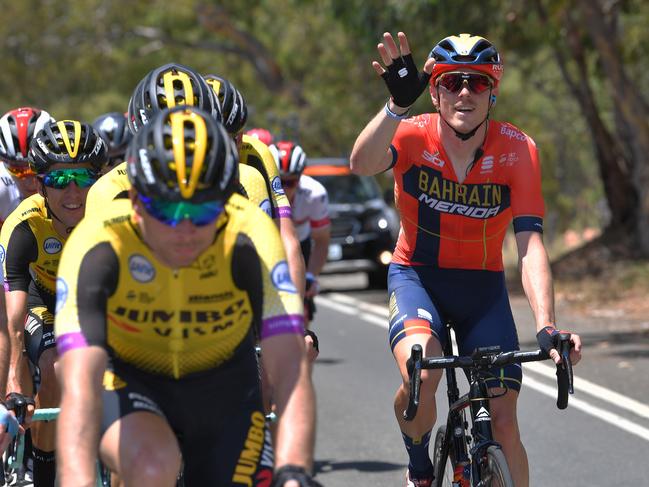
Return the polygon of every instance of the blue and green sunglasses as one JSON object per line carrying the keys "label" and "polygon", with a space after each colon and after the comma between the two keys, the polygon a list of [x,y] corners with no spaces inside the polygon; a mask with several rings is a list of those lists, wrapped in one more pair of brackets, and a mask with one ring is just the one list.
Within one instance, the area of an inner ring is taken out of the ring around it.
{"label": "blue and green sunglasses", "polygon": [[98,173],[86,168],[73,168],[71,169],[61,169],[51,171],[42,176],[43,184],[47,187],[58,189],[65,189],[72,181],[80,188],[88,188],[98,180]]}
{"label": "blue and green sunglasses", "polygon": [[146,210],[149,214],[161,222],[172,227],[179,225],[184,220],[188,220],[196,226],[204,226],[214,222],[220,216],[224,209],[223,203],[213,201],[209,201],[197,204],[188,202],[172,202],[153,199],[140,194],[138,196]]}

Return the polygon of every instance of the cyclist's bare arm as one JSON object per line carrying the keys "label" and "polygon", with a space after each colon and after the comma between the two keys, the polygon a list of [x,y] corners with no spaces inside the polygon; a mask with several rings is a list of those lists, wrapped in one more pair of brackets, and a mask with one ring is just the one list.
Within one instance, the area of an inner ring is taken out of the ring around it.
{"label": "cyclist's bare arm", "polygon": [[313,241],[313,249],[312,249],[307,271],[318,277],[327,259],[331,230],[330,224],[328,226],[320,228],[312,229],[311,233],[311,237]]}
{"label": "cyclist's bare arm", "polygon": [[10,352],[11,352],[9,335],[8,330],[8,326],[6,305],[4,293],[0,293],[0,398],[4,398],[6,394],[7,379],[9,370]]}
{"label": "cyclist's bare arm", "polygon": [[284,249],[286,253],[290,276],[293,282],[300,295],[304,297],[305,287],[305,264],[304,260],[293,222],[290,218],[279,218],[279,230]]}
{"label": "cyclist's bare arm", "polygon": [[266,338],[261,341],[263,369],[267,372],[273,392],[273,398],[278,410],[279,422],[277,432],[277,443],[275,447],[275,464],[277,469],[286,464],[301,466],[310,471],[312,467],[315,430],[315,405],[314,392],[310,376],[303,337],[298,334],[282,334]]}
{"label": "cyclist's bare arm", "polygon": [[8,392],[19,392],[28,395],[32,393],[30,386],[29,388],[30,380],[24,375],[28,372],[26,360],[22,352],[24,348],[24,329],[27,310],[27,302],[28,296],[27,292],[19,290],[16,290],[5,293],[10,347],[9,371],[7,385]]}
{"label": "cyclist's bare arm", "polygon": [[94,486],[100,429],[100,416],[102,408],[102,397],[101,384],[107,361],[107,353],[100,347],[90,346],[70,350],[64,353],[59,362],[59,376],[62,388],[61,411],[57,424],[57,477],[61,487],[74,486]]}
{"label": "cyclist's bare arm", "polygon": [[[523,287],[534,316],[537,332],[546,326],[555,323],[554,294],[551,270],[548,256],[543,241],[541,233],[529,231],[516,233],[516,239],[519,257],[519,268],[521,275]],[[571,339],[575,347],[571,353],[571,360],[574,365],[581,359],[581,343],[578,335],[572,334],[575,339]],[[554,361],[558,363],[560,355],[554,350],[551,355]]]}
{"label": "cyclist's bare arm", "polygon": [[[392,154],[388,149],[400,121],[392,118],[387,115],[383,108],[368,124],[357,138],[353,148],[350,160],[351,169],[354,173],[362,175],[372,175],[386,170],[392,162]],[[392,65],[394,59],[411,52],[406,36],[401,31],[398,35],[399,41],[398,47],[391,34],[386,32],[383,36],[383,41],[376,46],[381,59],[382,64],[377,61],[372,62],[372,67],[380,77],[385,71],[385,67]],[[402,115],[411,107],[400,107],[394,104],[391,97],[388,102],[388,107],[395,115]],[[428,59],[423,70],[430,74],[434,65],[434,59]]]}
{"label": "cyclist's bare arm", "polygon": [[373,175],[386,170],[392,162],[392,154],[389,148],[394,135],[398,127],[399,121],[388,117],[383,108],[377,114],[365,127],[355,141],[350,158],[350,167],[353,173],[361,175]]}

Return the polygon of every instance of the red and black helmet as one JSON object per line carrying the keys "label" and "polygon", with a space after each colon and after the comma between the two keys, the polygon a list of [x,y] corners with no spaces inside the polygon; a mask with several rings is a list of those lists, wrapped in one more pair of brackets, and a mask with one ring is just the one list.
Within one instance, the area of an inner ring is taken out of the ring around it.
{"label": "red and black helmet", "polygon": [[301,146],[291,141],[280,141],[269,147],[275,159],[280,177],[285,176],[300,176],[304,170],[307,158],[305,153]]}
{"label": "red and black helmet", "polygon": [[430,83],[434,85],[438,77],[447,72],[465,69],[475,70],[488,76],[493,80],[494,87],[497,87],[504,71],[504,66],[501,58],[495,46],[485,38],[464,33],[457,36],[450,36],[443,39],[430,51],[429,58],[434,58],[436,62],[431,73]]}
{"label": "red and black helmet", "polygon": [[262,128],[254,128],[245,132],[246,135],[256,138],[265,144],[269,146],[272,144],[274,139],[270,131],[266,129]]}
{"label": "red and black helmet", "polygon": [[28,155],[30,143],[33,137],[47,124],[53,120],[49,113],[43,110],[31,107],[22,107],[10,111],[4,114],[0,120],[0,159],[12,165],[28,165]]}

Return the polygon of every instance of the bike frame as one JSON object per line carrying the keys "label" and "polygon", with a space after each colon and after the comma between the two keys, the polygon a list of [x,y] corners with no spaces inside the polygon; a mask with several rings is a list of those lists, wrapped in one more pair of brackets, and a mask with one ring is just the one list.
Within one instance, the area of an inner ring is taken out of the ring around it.
{"label": "bike frame", "polygon": [[[447,387],[447,395],[449,406],[444,444],[445,449],[451,449],[451,455],[456,464],[463,462],[468,462],[472,459],[480,459],[490,445],[498,445],[493,438],[488,393],[488,389],[485,382],[480,376],[479,371],[469,370],[469,392],[460,397],[455,368],[445,368]],[[467,453],[466,430],[467,426],[463,413],[468,407],[471,412],[472,433],[475,443],[471,450]],[[443,351],[445,356],[453,356],[450,325],[446,325],[446,344]],[[480,481],[479,461],[471,461],[472,477],[475,481]],[[489,414],[485,415],[481,412],[485,411]]]}

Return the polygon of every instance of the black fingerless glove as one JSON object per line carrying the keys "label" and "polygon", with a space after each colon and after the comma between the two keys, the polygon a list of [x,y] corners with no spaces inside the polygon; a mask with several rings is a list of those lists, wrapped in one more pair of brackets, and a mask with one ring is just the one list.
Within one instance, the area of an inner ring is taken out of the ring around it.
{"label": "black fingerless glove", "polygon": [[301,487],[322,487],[322,485],[311,477],[303,467],[292,465],[284,465],[275,471],[271,487],[283,487],[286,482],[290,480],[296,480]]}
{"label": "black fingerless glove", "polygon": [[557,329],[552,326],[546,326],[538,332],[536,336],[539,347],[542,351],[549,355],[550,350],[556,348],[557,344],[557,337],[559,333]]}
{"label": "black fingerless glove", "polygon": [[386,68],[386,71],[381,75],[388,88],[394,103],[401,108],[408,108],[414,103],[424,90],[429,81],[431,75],[423,71],[419,72],[415,64],[411,54],[394,59],[392,64]]}
{"label": "black fingerless glove", "polygon": [[319,341],[317,335],[313,331],[309,329],[305,329],[304,333],[304,337],[309,336],[312,338],[313,344],[313,348],[317,351],[319,352]]}

